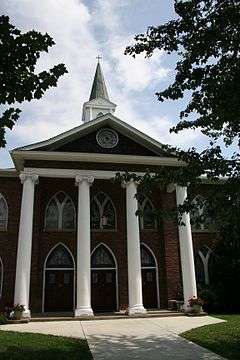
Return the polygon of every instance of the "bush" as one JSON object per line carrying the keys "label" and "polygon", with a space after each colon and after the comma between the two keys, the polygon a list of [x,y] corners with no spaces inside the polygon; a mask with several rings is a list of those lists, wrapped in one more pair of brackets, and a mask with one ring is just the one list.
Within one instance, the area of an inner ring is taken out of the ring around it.
{"label": "bush", "polygon": [[4,314],[0,314],[0,325],[8,324],[7,323],[7,319]]}

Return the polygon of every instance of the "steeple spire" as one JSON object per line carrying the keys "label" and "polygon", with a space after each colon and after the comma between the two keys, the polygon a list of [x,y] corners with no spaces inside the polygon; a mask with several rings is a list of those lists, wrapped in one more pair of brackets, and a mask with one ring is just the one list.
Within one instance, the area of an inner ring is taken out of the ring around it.
{"label": "steeple spire", "polygon": [[95,74],[93,83],[89,100],[90,101],[94,99],[101,98],[108,100],[109,100],[109,98],[105,82],[101,67],[99,60],[101,57],[99,56],[97,57],[98,61]]}

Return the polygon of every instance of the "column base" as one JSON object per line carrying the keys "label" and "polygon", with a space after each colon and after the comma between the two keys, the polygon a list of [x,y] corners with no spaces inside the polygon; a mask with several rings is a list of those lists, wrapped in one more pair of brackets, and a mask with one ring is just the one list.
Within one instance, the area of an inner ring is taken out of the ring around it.
{"label": "column base", "polygon": [[24,310],[22,313],[22,319],[30,319],[31,317],[31,312],[28,308],[28,310]]}
{"label": "column base", "polygon": [[129,315],[146,314],[147,311],[146,310],[142,305],[134,305],[136,306],[129,307],[127,311],[128,316]]}
{"label": "column base", "polygon": [[94,316],[94,315],[93,311],[91,307],[87,308],[85,307],[81,307],[83,308],[79,308],[75,309],[74,314],[75,317],[85,317]]}

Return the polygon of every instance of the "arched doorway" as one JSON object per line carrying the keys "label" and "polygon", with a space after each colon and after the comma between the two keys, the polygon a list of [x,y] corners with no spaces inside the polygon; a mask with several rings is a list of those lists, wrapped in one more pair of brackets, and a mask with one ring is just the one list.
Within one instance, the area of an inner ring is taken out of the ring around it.
{"label": "arched doorway", "polygon": [[91,256],[91,297],[92,307],[93,311],[98,312],[103,312],[116,311],[117,307],[117,267],[115,259],[113,254],[107,246],[101,244],[96,247]]}
{"label": "arched doorway", "polygon": [[44,266],[44,289],[43,308],[43,312],[73,311],[74,307],[74,269],[75,269],[73,256],[69,250],[66,246],[62,244],[58,244],[51,250],[46,259]]}
{"label": "arched doorway", "polygon": [[143,306],[147,309],[153,309],[159,307],[158,286],[157,266],[155,257],[149,248],[145,245],[141,243],[141,258],[142,280],[143,302]]}

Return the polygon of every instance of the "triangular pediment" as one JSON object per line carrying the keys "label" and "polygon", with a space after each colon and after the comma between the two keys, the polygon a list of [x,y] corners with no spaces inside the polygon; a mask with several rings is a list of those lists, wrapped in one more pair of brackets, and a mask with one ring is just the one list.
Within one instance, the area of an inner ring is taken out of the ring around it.
{"label": "triangular pediment", "polygon": [[[64,133],[58,135],[50,139],[31,145],[16,149],[13,151],[45,151],[49,152],[53,151],[56,152],[103,153],[110,154],[152,156],[170,156],[162,148],[163,145],[155,140],[139,131],[111,114],[105,114],[105,115],[81,125]],[[100,145],[97,139],[97,134],[102,129],[112,129],[117,134],[118,140],[118,144],[113,147],[107,148]]]}

